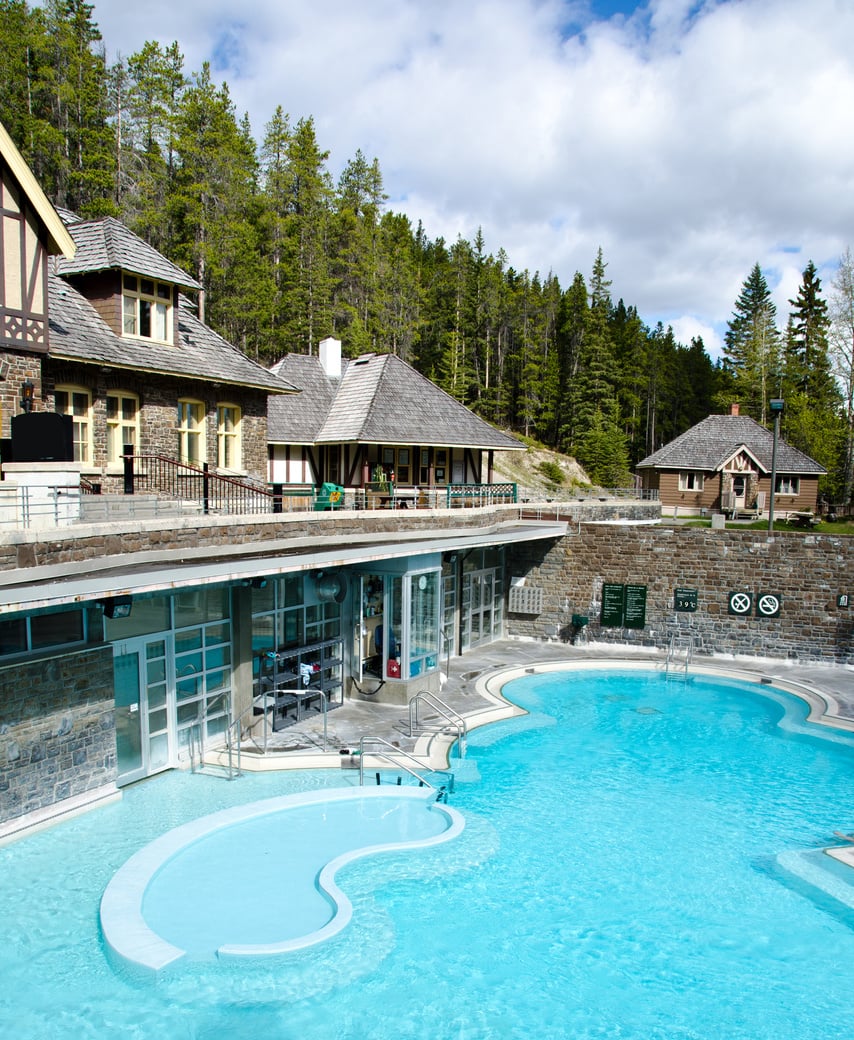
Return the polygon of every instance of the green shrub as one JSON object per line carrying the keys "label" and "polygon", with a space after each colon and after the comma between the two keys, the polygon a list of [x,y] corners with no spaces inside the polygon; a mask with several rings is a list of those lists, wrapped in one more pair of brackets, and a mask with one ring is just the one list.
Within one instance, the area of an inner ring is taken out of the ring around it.
{"label": "green shrub", "polygon": [[551,460],[545,460],[538,463],[538,469],[541,474],[546,480],[555,485],[560,485],[564,483],[564,473],[559,464]]}

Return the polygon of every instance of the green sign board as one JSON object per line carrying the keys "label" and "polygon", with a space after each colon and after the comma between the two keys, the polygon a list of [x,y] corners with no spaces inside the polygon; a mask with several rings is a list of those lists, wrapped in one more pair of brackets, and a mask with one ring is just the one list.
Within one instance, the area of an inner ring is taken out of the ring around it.
{"label": "green sign board", "polygon": [[621,584],[603,584],[600,618],[601,625],[605,627],[623,627],[625,586]]}
{"label": "green sign board", "polygon": [[640,629],[645,626],[645,618],[647,587],[642,585],[603,584],[600,620],[602,627],[622,627]]}
{"label": "green sign board", "polygon": [[625,601],[624,624],[625,628],[640,629],[645,628],[645,620],[647,587],[642,585],[626,584],[625,589]]}
{"label": "green sign board", "polygon": [[696,612],[698,607],[698,590],[695,588],[676,588],[674,591],[674,609],[678,612]]}

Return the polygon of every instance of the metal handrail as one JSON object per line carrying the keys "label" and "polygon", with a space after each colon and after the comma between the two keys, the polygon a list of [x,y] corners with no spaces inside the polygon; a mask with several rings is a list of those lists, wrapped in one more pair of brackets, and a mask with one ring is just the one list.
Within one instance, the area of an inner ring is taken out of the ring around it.
{"label": "metal handrail", "polygon": [[[430,769],[413,756],[392,744],[383,738],[375,736],[362,736],[359,745],[359,766],[360,786],[364,786],[365,752],[366,743],[380,744],[390,749],[393,755],[382,751],[371,751],[372,758],[386,762],[393,767],[409,774],[421,784],[436,792],[439,797],[448,789],[440,789],[426,779],[421,771],[426,769],[431,773],[442,775],[446,771]],[[413,763],[416,768],[411,768],[404,762],[397,760],[401,758]],[[453,781],[453,774],[448,771],[449,788]]]}
{"label": "metal handrail", "polygon": [[[694,636],[681,636],[678,634],[672,634],[665,663],[665,677],[668,678],[673,674],[675,678],[676,673],[671,666],[676,660],[679,649],[683,649],[685,654],[683,667],[679,670],[681,678],[687,678],[688,674],[688,670],[693,658],[694,644]],[[681,647],[677,647],[677,642],[681,639],[685,640]]]}
{"label": "metal handrail", "polygon": [[427,703],[450,723],[457,731],[459,754],[460,759],[465,759],[467,739],[467,725],[463,716],[445,702],[428,691],[421,691],[409,700],[409,737],[415,736],[415,729],[419,726],[418,715],[418,706],[423,701]]}
{"label": "metal handrail", "polygon": [[[197,719],[188,729],[188,748],[192,773],[196,771],[195,764],[195,747],[194,734],[198,733],[199,768],[204,765],[204,730],[213,706],[220,702],[230,708],[230,690],[220,694],[210,702],[204,705]],[[232,780],[242,775],[241,751],[240,744],[240,718],[229,723],[225,731],[225,742],[228,759],[227,772],[227,779]],[[233,729],[236,723],[238,727],[237,756],[237,767],[235,771],[233,757]]]}
{"label": "metal handrail", "polygon": [[[161,453],[138,454],[127,450],[127,446],[123,457],[125,494],[135,494],[138,485],[179,498],[200,501],[205,515],[213,509],[265,512],[281,512],[282,496],[269,487],[251,479],[233,477],[210,471],[207,463],[195,465]],[[145,472],[140,473],[136,467],[142,463]]]}

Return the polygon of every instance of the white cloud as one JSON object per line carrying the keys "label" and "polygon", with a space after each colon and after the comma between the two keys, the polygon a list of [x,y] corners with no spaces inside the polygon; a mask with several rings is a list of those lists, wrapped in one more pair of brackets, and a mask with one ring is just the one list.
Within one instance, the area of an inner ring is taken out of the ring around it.
{"label": "white cloud", "polygon": [[257,137],[279,103],[294,119],[311,114],[335,175],[358,148],[380,162],[393,207],[422,222],[429,237],[470,237],[482,226],[489,250],[505,247],[513,267],[554,271],[566,287],[577,269],[588,276],[598,246],[603,248],[614,295],[637,307],[645,322],[671,321],[681,340],[696,326],[710,350],[717,343],[745,277],[758,260],[774,291],[782,326],[807,259],[827,271],[854,236],[854,137],[846,130],[854,104],[854,5],[842,0],[774,0],[654,0],[631,16],[589,22],[576,33],[583,5],[550,0],[374,0],[367,4],[322,0],[309,4],[262,0],[238,8],[229,0],[150,0],[144,7],[111,0],[94,10],[110,53],[138,51],[155,26],[166,26],[186,54],[188,71],[210,58],[216,80],[227,80],[238,111],[249,111]]}

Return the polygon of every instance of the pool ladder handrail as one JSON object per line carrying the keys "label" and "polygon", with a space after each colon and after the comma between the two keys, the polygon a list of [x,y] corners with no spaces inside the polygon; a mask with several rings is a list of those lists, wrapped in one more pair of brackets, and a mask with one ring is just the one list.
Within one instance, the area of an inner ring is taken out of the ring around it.
{"label": "pool ladder handrail", "polygon": [[465,758],[467,746],[467,723],[463,716],[440,698],[424,689],[409,700],[409,736],[413,738],[419,725],[418,714],[418,708],[421,703],[426,703],[448,722],[457,732],[458,751],[460,759]]}
{"label": "pool ladder handrail", "polygon": [[[363,735],[359,743],[359,786],[365,786],[365,760],[368,753],[374,760],[378,759],[394,768],[405,772],[418,781],[419,786],[425,786],[436,793],[437,800],[446,800],[447,794],[453,791],[453,772],[430,769],[412,755],[379,736]],[[438,787],[423,776],[424,770],[440,775],[444,774],[448,776],[448,787]],[[366,754],[366,744],[373,744],[388,748],[391,753],[380,750],[372,750]],[[405,759],[413,764],[412,768],[400,759]]]}
{"label": "pool ladder handrail", "polygon": [[[204,751],[203,728],[211,708],[219,702],[227,703],[230,712],[230,696],[227,692],[220,695],[205,706],[204,710],[188,730],[188,749],[191,773],[196,773],[196,748],[198,748],[198,769],[204,767]],[[225,741],[228,761],[225,770],[225,779],[232,780],[242,775],[241,751],[242,725],[242,715],[225,728]],[[234,762],[235,730],[236,728],[236,768]]]}
{"label": "pool ladder handrail", "polygon": [[[692,635],[686,635],[673,634],[671,638],[665,663],[665,677],[687,680],[689,668],[692,661],[695,643]],[[676,663],[680,663],[678,670],[674,667]],[[680,653],[685,656],[680,659]]]}

